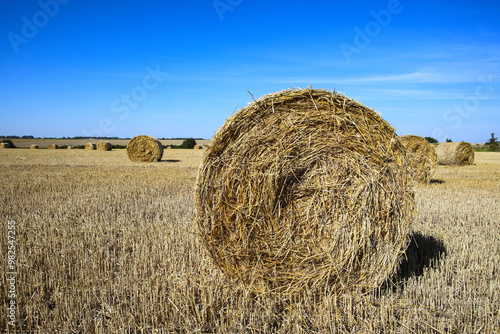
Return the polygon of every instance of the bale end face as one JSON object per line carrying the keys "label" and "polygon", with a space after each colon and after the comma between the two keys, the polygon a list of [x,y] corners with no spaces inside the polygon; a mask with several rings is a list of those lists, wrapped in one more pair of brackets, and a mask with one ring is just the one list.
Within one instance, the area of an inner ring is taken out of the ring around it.
{"label": "bale end face", "polygon": [[393,271],[406,247],[414,208],[414,198],[408,158],[392,127],[374,111],[340,94],[322,90],[305,89],[283,91],[262,97],[230,117],[214,137],[211,144],[204,152],[204,158],[198,173],[195,196],[196,220],[201,238],[214,262],[227,274],[244,282],[256,293],[294,294],[305,290],[327,288],[338,293],[369,290],[380,285]]}
{"label": "bale end face", "polygon": [[111,151],[112,149],[112,144],[108,142],[104,141],[101,141],[97,143],[97,150],[102,151]]}
{"label": "bale end face", "polygon": [[90,142],[85,145],[85,150],[96,150],[97,148],[97,147],[96,143],[94,143]]}
{"label": "bale end face", "polygon": [[414,135],[407,135],[399,138],[402,143],[405,147],[409,156],[410,161],[413,173],[412,175],[416,182],[421,183],[429,183],[437,167],[437,156],[433,147],[425,138]]}
{"label": "bale end face", "polygon": [[155,138],[148,136],[144,135],[140,135],[131,139],[127,146],[127,154],[130,160],[134,162],[151,162],[160,161],[163,155],[163,146],[160,141]]}
{"label": "bale end face", "polygon": [[461,166],[470,165],[474,164],[475,157],[475,153],[473,147],[469,143],[465,142],[443,142],[438,145],[435,150],[437,157],[437,163],[440,165],[454,165]]}

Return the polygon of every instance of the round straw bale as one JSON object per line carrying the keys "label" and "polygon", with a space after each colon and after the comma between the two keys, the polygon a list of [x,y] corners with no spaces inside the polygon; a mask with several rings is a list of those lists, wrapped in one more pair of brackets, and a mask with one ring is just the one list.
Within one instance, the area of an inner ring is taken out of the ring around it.
{"label": "round straw bale", "polygon": [[57,149],[58,147],[59,146],[55,144],[51,144],[49,147],[49,149]]}
{"label": "round straw bale", "polygon": [[97,144],[97,150],[102,151],[111,151],[112,149],[112,144],[108,142],[104,141],[99,141]]}
{"label": "round straw bale", "polygon": [[5,143],[1,142],[0,144],[0,148],[10,148],[10,144],[9,143]]}
{"label": "round straw bale", "polygon": [[399,137],[399,139],[405,147],[410,160],[413,173],[413,178],[419,183],[428,183],[431,179],[437,167],[437,157],[435,150],[425,138],[414,135],[407,135]]}
{"label": "round straw bale", "polygon": [[75,149],[75,146],[71,146],[69,145],[68,144],[67,149]]}
{"label": "round straw bale", "polygon": [[163,155],[163,146],[160,141],[155,138],[148,136],[144,135],[140,135],[131,139],[127,146],[127,154],[130,160],[134,162],[151,162],[160,161]]}
{"label": "round straw bale", "polygon": [[414,196],[409,159],[393,128],[374,111],[341,94],[324,90],[300,89],[283,91],[263,96],[231,116],[219,130],[206,150],[198,173],[195,195],[196,219],[201,239],[214,262],[228,275],[248,284],[253,291],[263,293],[293,294],[311,288],[327,287],[338,293],[358,291],[365,292],[381,284],[390,275],[408,244],[408,235],[414,209]]}
{"label": "round straw bale", "polygon": [[85,145],[85,149],[88,150],[96,150],[97,146],[95,143],[89,142]]}
{"label": "round straw bale", "polygon": [[473,147],[469,143],[465,142],[443,142],[438,145],[435,149],[437,156],[437,163],[440,165],[457,165],[461,166],[466,165],[473,165],[475,157],[475,153]]}
{"label": "round straw bale", "polygon": [[30,149],[39,149],[39,145],[35,144],[31,144],[33,145],[30,145]]}
{"label": "round straw bale", "polygon": [[198,150],[198,149],[202,149],[202,146],[198,145],[194,145],[193,149]]}

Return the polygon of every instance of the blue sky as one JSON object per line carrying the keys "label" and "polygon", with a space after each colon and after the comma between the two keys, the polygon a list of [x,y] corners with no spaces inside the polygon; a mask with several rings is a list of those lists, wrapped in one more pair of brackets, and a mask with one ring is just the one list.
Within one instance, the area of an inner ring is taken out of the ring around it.
{"label": "blue sky", "polygon": [[430,1],[424,0],[356,1],[269,1],[231,0],[151,1],[11,0],[0,0],[0,135],[69,136],[107,136],[130,137],[140,134],[162,137],[197,137],[210,138],[234,111],[246,105],[255,97],[293,87],[335,89],[379,112],[401,135],[413,134],[457,141],[486,142],[491,132],[500,133],[500,3],[492,1]]}

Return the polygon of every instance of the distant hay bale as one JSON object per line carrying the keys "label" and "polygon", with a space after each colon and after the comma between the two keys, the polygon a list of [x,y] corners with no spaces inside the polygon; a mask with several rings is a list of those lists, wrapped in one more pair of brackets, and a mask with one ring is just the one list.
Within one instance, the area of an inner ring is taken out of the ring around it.
{"label": "distant hay bale", "polygon": [[96,150],[97,146],[95,143],[90,142],[85,145],[85,150]]}
{"label": "distant hay bale", "polygon": [[49,147],[49,149],[58,149],[58,145],[54,144],[51,144]]}
{"label": "distant hay bale", "polygon": [[9,143],[5,143],[1,142],[0,145],[0,149],[6,148],[10,148],[10,144]]}
{"label": "distant hay bale", "polygon": [[413,172],[413,178],[419,183],[429,183],[437,167],[437,157],[435,150],[425,138],[414,135],[407,135],[405,136],[401,136],[399,139],[405,147],[409,156]]}
{"label": "distant hay bale", "polygon": [[160,141],[155,138],[148,136],[144,135],[140,135],[131,139],[127,146],[127,154],[130,160],[134,162],[151,162],[160,161],[163,155],[163,146]]}
{"label": "distant hay bale", "polygon": [[194,145],[193,149],[198,150],[198,149],[202,149],[202,146],[200,145]]}
{"label": "distant hay bale", "polygon": [[104,141],[99,141],[97,144],[97,150],[102,151],[111,151],[112,149],[112,144],[108,142]]}
{"label": "distant hay bale", "polygon": [[435,149],[437,156],[437,163],[440,165],[457,165],[461,166],[474,164],[475,154],[473,147],[469,143],[461,141],[463,142],[444,142],[439,144]]}
{"label": "distant hay bale", "polygon": [[215,264],[230,277],[236,278],[248,285],[252,291],[260,293],[294,294],[308,288],[325,289],[338,293],[359,292],[364,293],[380,285],[393,272],[408,244],[408,235],[414,209],[414,196],[409,159],[393,128],[374,111],[339,93],[312,89],[284,90],[264,96],[232,115],[215,135],[205,152],[198,174],[195,195],[196,220],[201,238]]}
{"label": "distant hay bale", "polygon": [[172,147],[170,146],[166,146],[165,149],[172,149]]}
{"label": "distant hay bale", "polygon": [[35,144],[31,144],[33,145],[30,145],[30,149],[39,149],[39,145]]}
{"label": "distant hay bale", "polygon": [[75,146],[67,146],[67,149],[75,149]]}

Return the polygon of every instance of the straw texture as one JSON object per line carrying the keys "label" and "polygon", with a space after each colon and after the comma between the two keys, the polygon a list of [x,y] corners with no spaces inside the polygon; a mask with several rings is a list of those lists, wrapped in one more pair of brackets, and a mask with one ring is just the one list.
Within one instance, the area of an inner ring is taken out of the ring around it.
{"label": "straw texture", "polygon": [[438,145],[435,150],[437,157],[437,163],[440,165],[457,165],[461,166],[474,164],[475,154],[473,147],[469,143],[465,142],[443,142]]}
{"label": "straw texture", "polygon": [[112,149],[112,144],[108,142],[104,141],[99,141],[97,144],[97,150],[102,151],[111,151]]}
{"label": "straw texture", "polygon": [[134,162],[151,162],[160,161],[163,155],[163,146],[160,141],[155,138],[148,136],[144,135],[140,135],[131,139],[127,146],[127,154],[130,160]]}
{"label": "straw texture", "polygon": [[414,135],[406,135],[399,138],[402,143],[405,147],[411,163],[413,179],[419,183],[428,183],[434,174],[437,166],[437,156],[433,147],[425,138]]}
{"label": "straw texture", "polygon": [[392,127],[374,111],[338,93],[322,90],[301,89],[283,91],[264,96],[240,110],[226,121],[204,153],[204,158],[199,170],[195,195],[196,219],[201,239],[214,262],[228,275],[248,285],[256,293],[293,294],[306,290],[326,288],[335,293],[365,292],[380,285],[391,273],[407,246],[409,229],[414,209],[414,196],[408,158]]}
{"label": "straw texture", "polygon": [[85,145],[85,150],[95,150],[97,149],[97,145],[94,143],[90,142]]}

